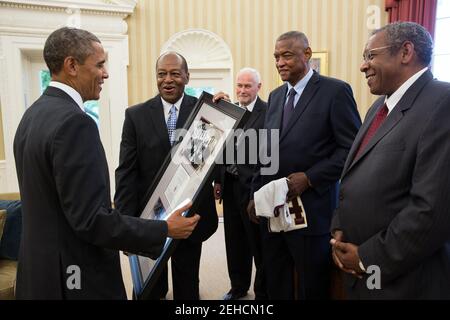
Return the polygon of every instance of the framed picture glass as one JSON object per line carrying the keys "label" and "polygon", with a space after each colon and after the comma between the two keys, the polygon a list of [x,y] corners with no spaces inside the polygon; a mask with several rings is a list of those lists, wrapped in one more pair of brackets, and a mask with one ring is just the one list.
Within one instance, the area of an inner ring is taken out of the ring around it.
{"label": "framed picture glass", "polygon": [[[213,103],[211,94],[203,92],[185,124],[183,129],[177,130],[175,143],[147,194],[148,201],[142,213],[140,218],[164,220],[188,198],[193,202],[192,210],[196,205],[196,200],[199,196],[200,191],[210,178],[216,161],[222,157],[224,147],[234,134],[234,129],[238,129],[248,115],[242,107],[221,100],[217,103]],[[167,237],[162,254],[157,259],[136,255],[129,255],[135,297],[139,299],[147,299],[151,292],[157,279],[176,246],[177,241]],[[189,210],[184,213],[185,217],[191,215]]]}

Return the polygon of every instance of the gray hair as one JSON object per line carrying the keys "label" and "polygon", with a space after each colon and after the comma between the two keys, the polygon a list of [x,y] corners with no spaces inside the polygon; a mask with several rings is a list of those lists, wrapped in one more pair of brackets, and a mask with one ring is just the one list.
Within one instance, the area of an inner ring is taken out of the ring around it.
{"label": "gray hair", "polygon": [[63,27],[52,32],[45,42],[44,51],[43,53],[46,64],[52,75],[61,71],[65,59],[70,56],[76,59],[79,63],[83,64],[88,56],[95,52],[92,42],[101,43],[99,39],[93,34],[85,30],[67,27]]}
{"label": "gray hair", "polygon": [[393,47],[389,48],[391,54],[396,54],[406,40],[413,43],[415,51],[420,61],[424,66],[428,66],[431,62],[433,50],[433,41],[429,32],[421,25],[413,22],[396,22],[387,25],[379,29],[375,30],[372,35],[385,31],[388,46],[389,45]]}
{"label": "gray hair", "polygon": [[261,83],[261,78],[260,74],[256,69],[248,67],[244,67],[246,68],[243,68],[238,72],[237,77],[244,73],[249,73],[253,75],[253,77],[254,81],[258,84]]}
{"label": "gray hair", "polygon": [[303,44],[304,49],[308,48],[309,47],[309,43],[308,39],[304,33],[297,31],[290,31],[285,33],[284,33],[278,37],[276,41],[289,40],[294,39],[298,41]]}

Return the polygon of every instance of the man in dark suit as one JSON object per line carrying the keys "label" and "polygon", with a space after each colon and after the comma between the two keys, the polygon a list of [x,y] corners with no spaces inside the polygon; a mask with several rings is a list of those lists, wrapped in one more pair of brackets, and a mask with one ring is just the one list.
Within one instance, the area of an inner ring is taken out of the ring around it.
{"label": "man in dark suit", "polygon": [[366,45],[361,70],[366,76],[371,93],[381,96],[369,110],[350,152],[343,171],[339,206],[333,219],[333,257],[337,265],[345,272],[345,287],[348,298],[355,299],[450,299],[450,205],[448,194],[450,187],[450,124],[450,84],[435,80],[428,69],[432,56],[432,40],[430,34],[420,25],[408,21],[388,25],[374,32]]}
{"label": "man in dark suit", "polygon": [[[246,210],[248,204],[252,179],[256,169],[258,148],[250,148],[257,145],[258,129],[263,127],[267,104],[258,97],[258,92],[261,87],[261,82],[259,72],[251,68],[244,68],[239,71],[236,80],[236,93],[239,105],[252,113],[243,127],[248,137],[252,137],[252,141],[246,139],[241,141],[238,148],[235,148],[235,157],[239,158],[238,152],[245,153],[246,160],[243,164],[238,161],[231,161],[220,167],[220,174],[215,181],[214,188],[216,199],[223,199],[223,214],[228,272],[231,283],[231,290],[224,296],[224,300],[235,300],[246,296],[251,283],[253,258],[255,262],[256,270],[254,287],[255,299],[262,300],[267,298],[262,260],[259,226],[249,220]],[[219,93],[213,98],[217,100],[223,98],[228,99],[228,95]]]}
{"label": "man in dark suit", "polygon": [[[269,129],[268,148],[267,153],[272,155],[272,166],[278,165],[276,172],[269,175],[261,170],[260,175],[255,177],[253,190],[257,190],[271,181],[285,177],[289,179],[288,184],[288,199],[292,199],[300,195],[306,212],[308,228],[284,232],[269,232],[267,218],[260,218],[264,261],[269,299],[324,299],[329,297],[331,256],[329,229],[332,214],[337,202],[336,196],[339,178],[347,155],[360,124],[360,119],[350,86],[345,82],[319,75],[310,68],[309,63],[312,53],[306,36],[302,32],[292,31],[280,36],[276,42],[274,55],[278,71],[285,84],[270,93],[264,128]],[[249,215],[255,220],[254,202],[251,201],[248,208]],[[273,134],[279,132],[279,138]],[[277,146],[280,154],[276,154]]]}
{"label": "man in dark suit", "polygon": [[[128,108],[125,113],[120,152],[120,162],[116,172],[116,185],[115,204],[122,212],[139,214],[144,208],[148,200],[147,192],[168,155],[175,140],[175,130],[167,125],[176,123],[176,128],[182,128],[196,103],[197,98],[184,94],[184,89],[189,80],[189,74],[186,60],[179,53],[169,52],[159,56],[156,65],[157,82],[159,94],[146,102]],[[202,195],[194,205],[201,218],[197,228],[190,238],[179,243],[171,258],[172,265],[173,295],[175,300],[199,300],[199,270],[202,242],[209,238],[217,229],[218,221],[213,194],[212,181],[207,183],[201,194]],[[155,288],[153,297],[157,299],[165,297],[168,289],[166,268]]]}
{"label": "man in dark suit", "polygon": [[150,221],[122,215],[116,210],[111,209],[109,178],[106,160],[96,124],[83,110],[83,101],[98,99],[104,80],[109,77],[105,65],[105,53],[97,37],[87,31],[68,28],[61,28],[52,33],[45,43],[44,57],[52,77],[52,81],[44,93],[25,113],[17,130],[14,141],[14,151],[23,209],[23,228],[17,277],[17,299],[126,299],[125,290],[123,285],[118,250],[145,254],[156,258],[161,252],[167,236],[185,238],[190,235],[199,218],[185,218],[181,216],[182,210],[171,216],[167,221]]}

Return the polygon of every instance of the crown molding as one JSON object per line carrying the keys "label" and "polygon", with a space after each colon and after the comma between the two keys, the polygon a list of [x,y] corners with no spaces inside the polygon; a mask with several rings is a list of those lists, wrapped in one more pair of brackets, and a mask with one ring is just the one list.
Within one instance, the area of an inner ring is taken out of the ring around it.
{"label": "crown molding", "polygon": [[132,13],[136,6],[137,0],[77,0],[73,1],[61,0],[0,0],[0,34],[19,35],[47,35],[52,31],[63,26],[82,28],[93,32],[97,35],[106,35],[110,36],[117,35],[126,35],[128,30],[128,26],[125,20]]}
{"label": "crown molding", "polygon": [[73,1],[63,0],[0,0],[0,7],[7,7],[19,9],[30,10],[57,11],[80,10],[84,13],[95,14],[128,16],[128,15],[132,14],[137,4],[137,0],[75,0]]}

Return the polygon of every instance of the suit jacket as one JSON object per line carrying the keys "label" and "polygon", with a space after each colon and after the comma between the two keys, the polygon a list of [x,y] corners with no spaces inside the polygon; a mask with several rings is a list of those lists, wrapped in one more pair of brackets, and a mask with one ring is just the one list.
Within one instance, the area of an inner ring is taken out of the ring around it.
{"label": "suit jacket", "polygon": [[352,147],[343,172],[339,206],[333,220],[332,229],[343,229],[345,240],[359,246],[359,255],[366,268],[372,265],[379,265],[381,272],[381,290],[367,290],[366,279],[355,282],[351,277],[346,277],[347,288],[351,297],[367,299],[372,298],[395,299],[450,298],[450,203],[448,199],[448,190],[450,190],[450,124],[450,84],[433,80],[431,72],[427,71],[411,86],[385,120],[358,158],[354,159],[358,146],[380,107],[384,104],[385,96],[378,99],[367,113],[366,119]]}
{"label": "suit jacket", "polygon": [[[236,164],[238,172],[239,181],[245,190],[245,194],[242,195],[241,201],[241,205],[246,206],[249,200],[249,195],[251,188],[251,183],[257,167],[258,154],[254,155],[250,155],[250,152],[259,151],[258,148],[250,148],[249,144],[244,141],[239,143],[237,151],[235,147],[235,158],[239,152],[245,152],[245,163]],[[264,121],[267,108],[267,103],[257,97],[254,107],[247,121],[243,126],[243,130],[256,129],[257,139],[259,135],[258,130],[262,128],[264,124]],[[222,184],[222,194],[224,194],[224,189],[226,188],[225,181],[226,165],[221,165],[216,178],[215,182]]]}
{"label": "suit jacket", "polygon": [[[171,149],[168,132],[166,124],[160,95],[157,96],[143,103],[131,107],[126,110],[120,150],[120,163],[115,173],[116,177],[115,205],[123,214],[140,216],[151,195],[148,194],[149,189],[156,177]],[[196,241],[205,241],[214,233],[218,226],[218,222],[212,186],[208,181],[200,194],[199,198],[194,204],[192,209],[202,217],[189,239]],[[182,128],[197,102],[196,98],[185,94],[181,104],[177,120],[177,128]]]}
{"label": "suit jacket", "polygon": [[[259,175],[254,180],[253,192],[271,181],[290,175],[296,172],[305,172],[309,178],[313,187],[305,191],[301,196],[306,211],[308,222],[308,227],[297,232],[306,235],[322,235],[328,233],[332,215],[337,203],[337,196],[338,180],[342,172],[345,160],[361,123],[352,92],[351,87],[345,82],[335,79],[322,76],[315,72],[303,92],[295,108],[294,113],[286,128],[275,142],[279,147],[278,171],[274,175]],[[270,93],[264,128],[269,129],[268,148],[268,154],[276,153],[271,144],[271,129],[280,129],[288,86],[284,84]]]}
{"label": "suit jacket", "polygon": [[[155,257],[160,255],[167,235],[167,226],[165,222],[144,220],[122,215],[117,211],[111,209],[109,178],[106,159],[95,122],[79,108],[75,101],[60,89],[49,87],[44,93],[25,113],[17,130],[14,141],[14,151],[23,209],[23,228],[17,278],[17,299],[126,299],[121,272],[118,249],[136,253],[143,252]],[[66,283],[72,283],[70,276],[74,274],[70,266],[79,267],[81,289],[70,290]]]}

